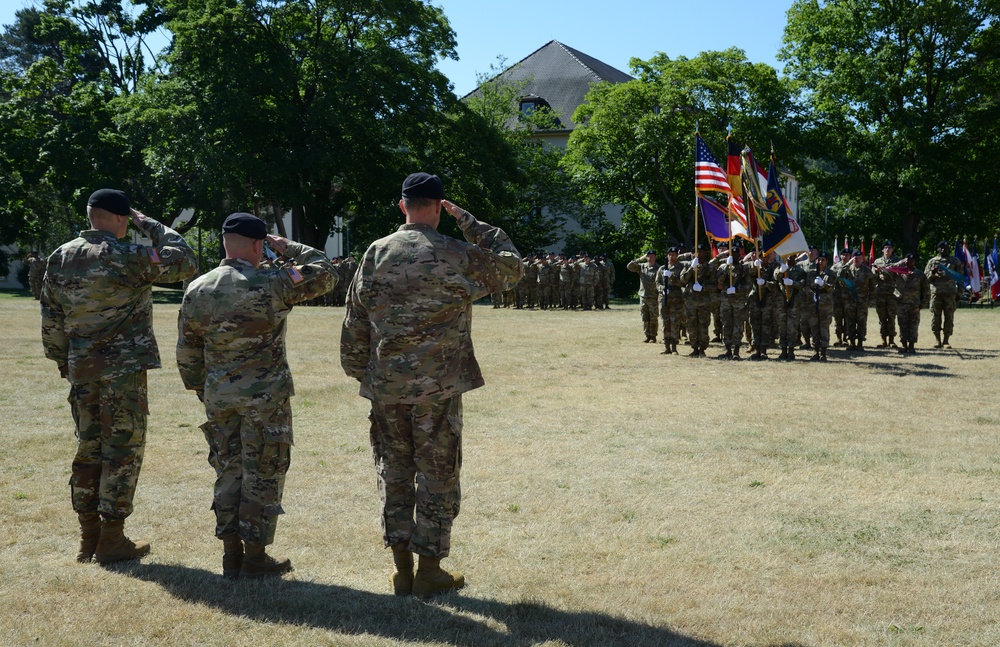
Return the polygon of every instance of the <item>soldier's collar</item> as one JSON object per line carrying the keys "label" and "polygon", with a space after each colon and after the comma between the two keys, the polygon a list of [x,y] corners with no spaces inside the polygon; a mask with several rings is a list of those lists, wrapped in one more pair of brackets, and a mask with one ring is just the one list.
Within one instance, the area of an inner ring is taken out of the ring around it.
{"label": "soldier's collar", "polygon": [[405,223],[399,226],[399,231],[420,230],[436,231],[436,228],[428,224],[424,223]]}

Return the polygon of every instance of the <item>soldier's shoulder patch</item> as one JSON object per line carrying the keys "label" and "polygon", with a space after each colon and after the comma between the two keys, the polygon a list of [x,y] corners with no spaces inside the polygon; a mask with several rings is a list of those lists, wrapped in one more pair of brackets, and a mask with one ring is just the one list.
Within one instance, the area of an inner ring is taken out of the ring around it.
{"label": "soldier's shoulder patch", "polygon": [[145,249],[147,249],[150,260],[153,264],[160,264],[161,260],[159,255],[155,247],[149,247]]}
{"label": "soldier's shoulder patch", "polygon": [[297,285],[297,284],[302,282],[304,278],[300,272],[296,267],[292,266],[287,266],[285,270],[289,276],[293,284]]}

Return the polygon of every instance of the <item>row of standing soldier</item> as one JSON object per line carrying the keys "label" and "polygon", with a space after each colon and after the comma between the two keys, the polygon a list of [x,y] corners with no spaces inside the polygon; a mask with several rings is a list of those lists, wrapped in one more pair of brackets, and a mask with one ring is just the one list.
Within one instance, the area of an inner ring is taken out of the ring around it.
{"label": "row of standing soldier", "polygon": [[[830,327],[835,321],[836,346],[846,346],[850,351],[863,352],[867,338],[868,309],[874,303],[880,320],[881,348],[898,348],[895,343],[897,319],[903,352],[915,352],[920,308],[933,307],[932,327],[939,349],[949,345],[959,290],[955,277],[959,262],[946,254],[946,243],[939,244],[939,254],[930,260],[924,272],[917,268],[913,253],[901,260],[892,255],[892,243],[887,241],[882,256],[870,268],[859,251],[843,250],[840,260],[831,266],[827,255],[811,245],[808,254],[779,258],[773,252],[758,259],[755,251],[745,255],[738,244],[730,255],[728,245],[720,243],[718,256],[709,260],[706,246],[699,246],[697,254],[680,254],[678,248],[669,248],[666,264],[658,264],[654,250],[628,263],[628,269],[640,275],[640,307],[646,343],[656,343],[659,319],[663,321],[664,354],[675,354],[685,329],[693,358],[703,356],[711,341],[724,343],[726,359],[739,360],[745,334],[752,352],[751,359],[764,360],[770,348],[780,348],[779,359],[794,360],[797,348],[811,349],[813,360],[825,361],[830,344]],[[709,338],[709,325],[714,319],[714,337]]]}
{"label": "row of standing soldier", "polygon": [[518,309],[529,308],[575,310],[609,309],[611,288],[615,280],[614,264],[606,256],[592,258],[586,253],[569,257],[549,252],[540,252],[523,258],[524,276],[512,290],[492,294],[491,298],[494,308],[511,307]]}

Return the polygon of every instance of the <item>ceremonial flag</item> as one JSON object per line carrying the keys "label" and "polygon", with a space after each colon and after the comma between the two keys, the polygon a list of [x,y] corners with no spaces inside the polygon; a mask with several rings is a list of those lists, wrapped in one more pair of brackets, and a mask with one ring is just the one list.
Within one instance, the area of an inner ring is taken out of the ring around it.
{"label": "ceremonial flag", "polygon": [[987,270],[989,278],[991,298],[994,302],[1000,299],[1000,266],[1000,255],[998,255],[998,245],[996,237],[995,239],[993,252],[987,255],[986,262]]}
{"label": "ceremonial flag", "polygon": [[[840,261],[839,246],[839,238],[835,237],[834,245],[834,249],[833,262],[838,264]],[[845,241],[846,243],[846,238]]]}
{"label": "ceremonial flag", "polygon": [[869,265],[872,266],[875,261],[875,239],[873,235],[871,242],[869,253]]}
{"label": "ceremonial flag", "polygon": [[[741,148],[737,141],[727,134],[727,174],[732,194],[742,200],[741,169]],[[745,223],[745,211],[744,213],[744,225]]]}
{"label": "ceremonial flag", "polygon": [[963,241],[963,250],[966,266],[966,274],[968,278],[968,284],[971,292],[970,296],[973,300],[978,299],[981,294],[982,289],[981,272],[980,274],[978,255],[976,252],[976,244],[974,243],[971,253],[966,242]]}
{"label": "ceremonial flag", "polygon": [[714,201],[703,196],[699,196],[699,204],[704,224],[705,231],[708,235],[716,240],[727,241],[732,237],[725,209]]}
{"label": "ceremonial flag", "polygon": [[[754,236],[751,232],[751,228],[756,226],[755,219],[749,219],[742,195],[742,158],[740,164],[740,183],[741,191],[730,198],[730,209],[734,216],[731,222],[732,235],[751,240],[760,235]],[[791,236],[773,250],[781,256],[808,251],[808,244],[802,231],[797,221],[789,212],[787,202],[784,202],[785,210],[788,215],[788,220]],[[754,195],[763,196],[768,184],[766,169],[754,161],[753,165],[756,182]],[[752,152],[748,155],[752,161]],[[748,180],[752,174],[747,173]]]}
{"label": "ceremonial flag", "polygon": [[860,249],[863,260],[867,258],[864,239],[862,237]]}
{"label": "ceremonial flag", "polygon": [[[761,239],[761,243],[765,254],[774,250],[790,237],[792,233],[784,200],[778,178],[774,156],[772,155],[768,170],[767,191],[762,200],[758,201],[756,196],[752,200]],[[744,190],[747,186],[747,182],[743,181]],[[749,149],[745,149],[747,153],[752,155]]]}
{"label": "ceremonial flag", "polygon": [[696,155],[695,178],[695,189],[701,191],[710,191],[726,193],[730,193],[731,189],[728,177],[722,169],[700,135],[696,132]]}

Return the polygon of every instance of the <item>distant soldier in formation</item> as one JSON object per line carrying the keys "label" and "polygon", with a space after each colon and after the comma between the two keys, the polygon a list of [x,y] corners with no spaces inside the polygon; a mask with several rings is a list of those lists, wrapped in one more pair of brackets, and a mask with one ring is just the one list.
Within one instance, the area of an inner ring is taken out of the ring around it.
{"label": "distant soldier in formation", "polygon": [[579,263],[580,271],[580,282],[581,308],[584,310],[592,310],[594,307],[594,300],[600,277],[599,275],[600,271],[598,266],[591,261],[587,253],[583,253]]}
{"label": "distant soldier in formation", "polygon": [[708,252],[704,245],[699,245],[696,256],[682,269],[680,278],[684,289],[684,298],[687,324],[689,328],[689,344],[692,349],[689,357],[704,357],[709,343],[709,329],[715,280],[714,271],[708,263]]}
{"label": "distant soldier in formation", "polygon": [[35,299],[39,301],[40,297],[42,283],[41,278],[44,277],[45,267],[45,261],[39,257],[39,253],[33,249],[22,261],[22,265],[28,269],[28,287]]}
{"label": "distant soldier in formation", "polygon": [[[90,228],[49,255],[41,296],[42,340],[46,356],[56,362],[61,376],[70,382],[69,400],[76,428],[77,450],[71,469],[70,487],[73,509],[78,515],[82,537],[76,560],[83,562],[95,559],[102,564],[141,557],[151,551],[148,542],[134,542],[124,535],[124,522],[133,510],[133,500],[144,455],[148,415],[147,371],[161,366],[152,324],[152,283],[182,281],[197,272],[195,254],[179,233],[131,208],[125,192],[105,188],[94,192],[86,202]],[[130,222],[154,243],[150,247],[122,242]]]}
{"label": "distant soldier in formation", "polygon": [[524,305],[530,309],[534,309],[538,303],[539,295],[539,289],[538,278],[539,274],[538,267],[539,256],[535,255],[531,255],[525,259],[524,268],[525,271],[523,279],[524,299]]}
{"label": "distant soldier in formation", "polygon": [[550,306],[550,296],[548,287],[549,283],[549,276],[552,270],[552,265],[542,254],[538,254],[537,259],[535,262],[537,282],[538,305],[540,309],[547,310]]}
{"label": "distant soldier in formation", "polygon": [[656,286],[656,274],[660,267],[656,259],[656,252],[648,249],[644,258],[640,257],[629,262],[626,268],[630,271],[639,274],[640,280],[639,293],[640,309],[645,337],[644,343],[656,342],[658,327],[657,319],[659,314],[658,297]]}
{"label": "distant soldier in formation", "polygon": [[896,347],[895,341],[896,333],[897,300],[894,295],[895,288],[894,281],[894,274],[884,268],[896,265],[900,260],[892,254],[894,247],[890,241],[886,241],[882,247],[883,255],[875,261],[872,268],[875,278],[875,306],[879,321],[881,340],[880,348]]}
{"label": "distant soldier in formation", "polygon": [[680,316],[684,309],[683,286],[680,280],[680,273],[684,266],[678,261],[678,252],[676,247],[668,248],[667,263],[658,268],[655,280],[656,289],[659,295],[660,313],[663,323],[663,336],[665,347],[663,354],[678,354],[677,345],[680,339]]}
{"label": "distant soldier in formation", "polygon": [[548,295],[549,307],[554,309],[560,307],[560,270],[562,263],[561,258],[556,256],[553,252],[549,252],[546,261],[550,269],[545,287]]}
{"label": "distant soldier in formation", "polygon": [[828,255],[825,251],[818,255],[815,270],[806,275],[806,285],[811,292],[811,298],[807,299],[809,303],[809,321],[814,352],[811,359],[815,361],[827,361],[827,352],[830,342],[830,328],[833,316],[833,290],[837,279],[828,266]]}
{"label": "distant soldier in formation", "polygon": [[962,264],[958,259],[948,253],[949,244],[942,240],[937,247],[937,255],[930,259],[924,272],[930,284],[930,307],[932,314],[932,331],[937,342],[935,348],[950,347],[950,338],[953,333],[954,323],[954,314],[957,307],[959,292],[959,285],[955,277],[962,275]]}
{"label": "distant soldier in formation", "polygon": [[849,349],[863,352],[866,339],[868,316],[868,312],[875,290],[875,279],[872,270],[865,264],[863,255],[860,250],[855,250],[851,256],[851,261],[842,268],[839,277],[839,281],[844,284],[847,291],[845,299],[845,336],[849,343]]}
{"label": "distant soldier in formation", "polygon": [[[838,280],[834,285],[833,294],[833,316],[835,333],[837,340],[833,345],[838,348],[846,345],[846,322],[845,307],[848,294],[844,283]],[[851,261],[851,249],[842,249],[838,258],[830,268],[834,276],[840,277],[842,271]]]}
{"label": "distant soldier in formation", "polygon": [[572,290],[573,272],[570,263],[570,259],[564,257],[559,265],[559,296],[560,308],[566,310],[571,309],[572,305]]}
{"label": "distant soldier in formation", "polygon": [[799,318],[801,309],[800,302],[808,292],[804,292],[805,274],[801,267],[790,257],[783,261],[775,271],[774,278],[774,288],[778,295],[775,307],[779,333],[780,360],[794,361],[800,325]]}
{"label": "distant soldier in formation", "polygon": [[775,261],[775,252],[765,254],[764,259],[755,258],[756,254],[752,253],[747,256],[748,269],[751,277],[753,290],[749,299],[749,314],[754,352],[750,359],[759,361],[768,359],[767,350],[774,340],[775,309],[780,298],[774,278],[778,265]]}
{"label": "distant soldier in formation", "polygon": [[[812,300],[807,298],[798,299],[799,315],[799,329],[803,342],[801,346],[802,350],[810,350],[814,348],[812,341],[812,330],[810,326],[810,311],[813,305]],[[815,245],[809,245],[806,258],[799,258],[798,264],[804,275],[809,275],[815,272],[817,267],[817,260],[819,253],[819,248]],[[807,290],[809,286],[805,286]]]}
{"label": "distant soldier in formation", "polygon": [[[711,308],[712,326],[712,332],[711,343],[718,343],[722,341],[722,331],[721,308],[722,299],[720,292],[713,283],[711,287],[711,292],[712,304]],[[718,258],[724,252],[728,251],[728,243],[719,240],[716,244],[716,257],[712,259],[713,261]],[[718,268],[718,264],[714,264],[713,269]],[[726,257],[729,257],[727,252]],[[725,258],[721,260],[724,262]]]}
{"label": "distant soldier in formation", "polygon": [[927,277],[916,265],[915,255],[911,253],[906,256],[904,260],[895,265],[908,271],[901,273],[896,273],[894,277],[894,294],[898,319],[901,345],[903,353],[915,353],[915,344],[918,340],[918,332],[921,309],[928,307],[930,299],[930,289]]}
{"label": "distant soldier in formation", "polygon": [[719,296],[722,340],[726,348],[725,359],[741,361],[740,350],[742,344],[744,324],[747,316],[747,300],[751,285],[749,273],[742,262],[742,247],[734,246],[731,255],[728,250],[720,254],[712,261],[716,268],[716,286]]}

